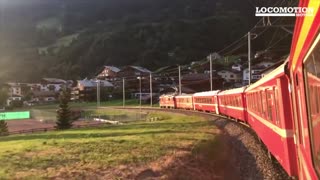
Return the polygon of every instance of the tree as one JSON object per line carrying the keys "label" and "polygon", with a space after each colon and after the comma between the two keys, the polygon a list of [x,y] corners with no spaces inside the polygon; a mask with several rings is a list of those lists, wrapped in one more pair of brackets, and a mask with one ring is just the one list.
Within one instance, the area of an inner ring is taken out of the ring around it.
{"label": "tree", "polygon": [[67,129],[71,128],[72,124],[71,116],[71,112],[69,108],[70,94],[71,93],[67,90],[63,90],[60,95],[59,97],[60,105],[59,103],[59,108],[57,111],[57,117],[56,128],[59,129]]}
{"label": "tree", "polygon": [[3,89],[0,89],[0,107],[4,106],[6,103],[8,96],[7,90],[5,88],[1,88]]}
{"label": "tree", "polygon": [[3,135],[7,135],[8,131],[8,127],[6,122],[2,120],[0,120],[0,136]]}

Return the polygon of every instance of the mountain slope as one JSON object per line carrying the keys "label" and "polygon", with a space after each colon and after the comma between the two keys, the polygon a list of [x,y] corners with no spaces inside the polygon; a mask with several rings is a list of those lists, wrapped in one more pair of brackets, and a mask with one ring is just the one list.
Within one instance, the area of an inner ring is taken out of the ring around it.
{"label": "mountain slope", "polygon": [[[16,0],[10,1],[0,0],[0,67],[4,67],[0,74],[0,81],[16,80],[21,81],[35,81],[43,76],[51,76],[69,79],[82,78],[94,74],[101,66],[106,64],[120,66],[131,64],[136,64],[152,69],[171,64],[182,64],[201,59],[211,52],[220,50],[229,43],[240,37],[258,21],[254,16],[254,8],[248,1],[226,0],[135,0],[94,0],[88,1],[70,0],[66,1],[62,0],[53,1],[49,0]],[[76,33],[77,37],[65,43],[60,43],[64,37],[70,37]],[[45,47],[45,53],[39,54],[38,49]]]}

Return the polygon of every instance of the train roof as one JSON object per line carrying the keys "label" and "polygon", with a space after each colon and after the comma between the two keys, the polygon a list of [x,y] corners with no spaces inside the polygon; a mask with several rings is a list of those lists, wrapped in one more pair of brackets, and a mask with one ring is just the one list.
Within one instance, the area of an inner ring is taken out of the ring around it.
{"label": "train roof", "polygon": [[221,91],[219,90],[214,90],[216,91],[211,91],[201,92],[195,93],[193,96],[197,97],[202,96],[209,96],[216,95]]}
{"label": "train roof", "polygon": [[183,94],[175,96],[176,98],[183,97],[192,97],[194,95],[192,94]]}
{"label": "train roof", "polygon": [[240,87],[242,88],[237,88],[223,91],[219,92],[218,96],[219,95],[234,94],[243,93],[245,91],[246,87]]}
{"label": "train roof", "polygon": [[283,63],[283,64],[279,66],[279,67],[272,71],[262,78],[256,82],[250,85],[246,90],[246,92],[251,90],[259,86],[260,86],[268,81],[269,81],[276,78],[277,77],[282,74],[284,74],[285,66],[286,63]]}
{"label": "train roof", "polygon": [[174,97],[176,95],[172,94],[164,94],[159,97]]}

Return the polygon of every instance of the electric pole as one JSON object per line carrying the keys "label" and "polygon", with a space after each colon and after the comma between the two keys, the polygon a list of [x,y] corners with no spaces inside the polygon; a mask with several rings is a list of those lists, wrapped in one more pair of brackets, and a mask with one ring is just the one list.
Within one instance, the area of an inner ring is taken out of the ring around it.
{"label": "electric pole", "polygon": [[100,107],[100,80],[97,80],[97,107]]}
{"label": "electric pole", "polygon": [[212,91],[213,90],[212,77],[212,56],[210,53],[209,57],[210,63],[210,90]]}
{"label": "electric pole", "polygon": [[125,107],[125,79],[123,77],[123,107]]}
{"label": "electric pole", "polygon": [[251,34],[252,33],[248,32],[248,63],[249,77],[249,81],[248,83],[250,86],[251,82],[252,75],[251,72],[252,72],[251,69]]}
{"label": "electric pole", "polygon": [[152,84],[152,75],[150,72],[150,105],[152,108],[153,104],[153,98],[152,95],[153,97]]}
{"label": "electric pole", "polygon": [[178,67],[179,73],[179,95],[181,95],[181,67],[180,66]]}

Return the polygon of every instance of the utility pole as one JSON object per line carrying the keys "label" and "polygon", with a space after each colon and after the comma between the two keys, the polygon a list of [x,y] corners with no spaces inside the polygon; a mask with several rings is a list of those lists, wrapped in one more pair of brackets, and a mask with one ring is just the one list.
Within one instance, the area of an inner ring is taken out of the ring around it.
{"label": "utility pole", "polygon": [[97,107],[100,107],[100,80],[97,80]]}
{"label": "utility pole", "polygon": [[123,77],[123,107],[125,107],[125,79]]}
{"label": "utility pole", "polygon": [[249,77],[249,83],[248,83],[250,86],[251,82],[252,75],[251,71],[252,73],[251,68],[251,34],[252,33],[248,32],[248,63]]}
{"label": "utility pole", "polygon": [[212,77],[212,56],[210,53],[209,57],[210,63],[210,90],[212,91],[213,90]]}
{"label": "utility pole", "polygon": [[153,104],[153,97],[152,84],[152,75],[150,72],[150,105],[152,108]]}
{"label": "utility pole", "polygon": [[142,99],[141,95],[142,97],[142,92],[141,87],[142,89],[141,84],[141,78],[143,77],[139,77],[139,81],[140,91],[139,99],[140,109],[141,112]]}
{"label": "utility pole", "polygon": [[181,95],[181,67],[180,66],[178,67],[179,73],[179,95]]}

